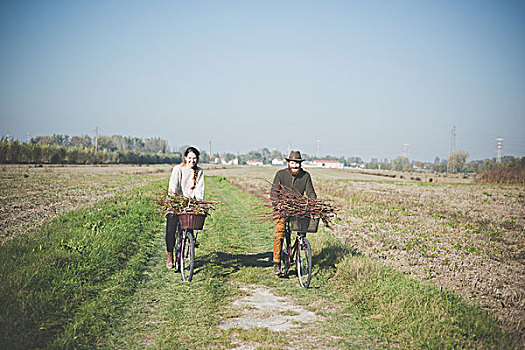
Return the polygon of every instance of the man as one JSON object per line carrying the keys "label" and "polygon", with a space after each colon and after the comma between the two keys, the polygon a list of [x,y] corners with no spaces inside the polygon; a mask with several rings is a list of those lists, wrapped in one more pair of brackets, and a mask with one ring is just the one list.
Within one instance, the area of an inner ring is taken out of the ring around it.
{"label": "man", "polygon": [[[310,174],[301,168],[301,163],[305,160],[301,158],[301,151],[291,151],[289,156],[286,160],[288,164],[287,168],[279,170],[275,175],[271,191],[271,197],[275,199],[278,195],[276,190],[283,186],[294,190],[301,195],[305,195],[309,198],[316,200],[317,196],[313,186]],[[274,275],[280,275],[280,253],[282,241],[284,237],[286,220],[287,218],[275,214],[274,219],[275,229],[273,255],[274,267]]]}

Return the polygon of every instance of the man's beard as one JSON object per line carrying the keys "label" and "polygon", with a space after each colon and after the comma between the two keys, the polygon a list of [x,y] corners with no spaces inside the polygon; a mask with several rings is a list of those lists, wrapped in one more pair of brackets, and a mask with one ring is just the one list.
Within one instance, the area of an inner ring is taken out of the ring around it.
{"label": "man's beard", "polygon": [[300,168],[293,168],[289,167],[289,169],[292,175],[297,175],[300,170]]}

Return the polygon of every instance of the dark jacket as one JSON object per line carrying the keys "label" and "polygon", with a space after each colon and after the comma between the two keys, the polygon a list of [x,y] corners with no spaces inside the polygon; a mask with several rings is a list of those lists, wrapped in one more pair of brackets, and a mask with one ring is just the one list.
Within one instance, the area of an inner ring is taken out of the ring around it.
{"label": "dark jacket", "polygon": [[314,199],[318,198],[313,186],[311,178],[309,173],[305,171],[301,168],[298,174],[294,176],[291,174],[289,169],[285,168],[278,171],[275,175],[271,191],[271,197],[273,198],[277,197],[276,189],[278,189],[280,185],[293,189],[301,195],[305,195],[309,198]]}

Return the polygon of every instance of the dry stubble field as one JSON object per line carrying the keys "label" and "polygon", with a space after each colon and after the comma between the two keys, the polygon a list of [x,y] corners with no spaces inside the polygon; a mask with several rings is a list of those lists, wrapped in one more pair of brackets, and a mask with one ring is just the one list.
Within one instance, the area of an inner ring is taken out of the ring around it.
{"label": "dry stubble field", "polygon": [[[362,254],[371,256],[416,278],[460,294],[472,303],[478,303],[495,314],[509,331],[524,337],[525,329],[525,191],[524,186],[473,184],[471,178],[455,177],[433,177],[433,183],[428,182],[431,176],[418,176],[423,181],[411,181],[417,175],[397,174],[395,178],[373,174],[363,174],[348,170],[310,169],[319,196],[332,201],[340,209],[339,218],[333,232],[341,241],[353,246]],[[0,187],[0,222],[2,243],[18,234],[30,233],[47,221],[68,211],[95,203],[100,200],[153,181],[168,179],[171,165],[157,166],[47,166],[43,167],[25,166],[2,166]],[[259,196],[267,195],[273,175],[278,168],[272,167],[252,168],[248,167],[226,168],[211,167],[205,170],[207,175],[225,176],[233,184]]]}
{"label": "dry stubble field", "polygon": [[[373,257],[415,278],[459,294],[473,304],[478,303],[485,308],[492,311],[508,330],[523,337],[525,333],[525,191],[524,186],[473,184],[473,177],[408,174],[396,174],[395,178],[385,176],[390,173],[365,174],[345,169],[308,169],[311,173],[319,197],[332,201],[340,210],[333,232],[340,240],[355,247],[360,253]],[[233,184],[260,196],[267,195],[273,175],[277,169],[273,168],[241,168],[209,169],[206,174],[226,176]],[[418,178],[422,181],[409,180]]]}
{"label": "dry stubble field", "polygon": [[0,242],[4,242],[17,235],[31,232],[47,221],[71,210],[86,206],[91,205],[102,199],[110,197],[124,190],[135,188],[153,181],[164,179],[168,176],[171,169],[169,165],[147,166],[50,166],[36,167],[32,165],[3,165],[0,174]]}

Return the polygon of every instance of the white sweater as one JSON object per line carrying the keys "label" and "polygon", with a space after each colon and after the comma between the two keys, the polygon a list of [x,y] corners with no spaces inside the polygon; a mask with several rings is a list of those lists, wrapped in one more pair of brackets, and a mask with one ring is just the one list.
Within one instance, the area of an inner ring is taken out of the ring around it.
{"label": "white sweater", "polygon": [[193,177],[195,172],[191,169],[181,164],[174,166],[172,171],[169,183],[168,194],[179,194],[189,198],[195,198],[199,200],[204,200],[204,178],[203,171],[200,167],[196,167],[198,171],[197,182],[194,189],[191,189],[194,185]]}

